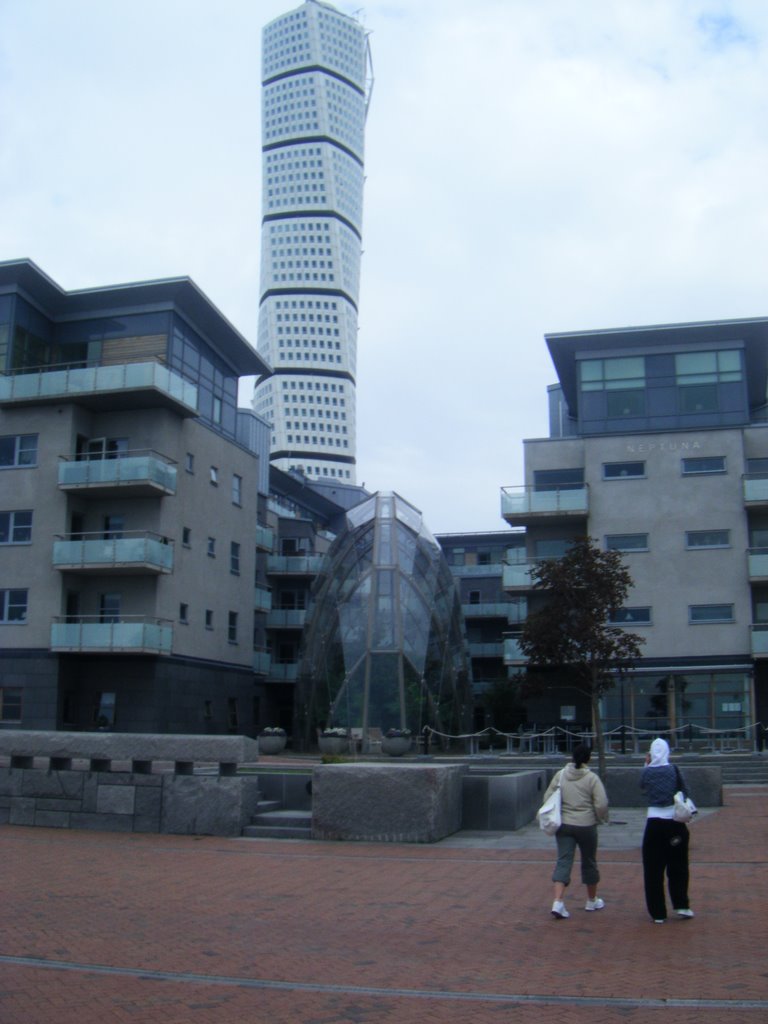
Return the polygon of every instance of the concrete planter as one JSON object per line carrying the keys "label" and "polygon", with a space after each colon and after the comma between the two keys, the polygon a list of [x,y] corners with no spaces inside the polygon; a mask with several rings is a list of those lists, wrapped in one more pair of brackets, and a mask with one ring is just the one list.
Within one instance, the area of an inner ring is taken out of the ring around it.
{"label": "concrete planter", "polygon": [[381,741],[381,746],[382,752],[390,756],[402,756],[410,751],[412,746],[412,737],[388,737],[384,736]]}
{"label": "concrete planter", "polygon": [[346,737],[330,736],[320,736],[318,740],[319,748],[321,753],[338,755],[349,752],[349,739]]}
{"label": "concrete planter", "polygon": [[262,735],[258,737],[259,749],[260,754],[273,755],[278,754],[284,750],[287,742],[287,736],[283,735]]}

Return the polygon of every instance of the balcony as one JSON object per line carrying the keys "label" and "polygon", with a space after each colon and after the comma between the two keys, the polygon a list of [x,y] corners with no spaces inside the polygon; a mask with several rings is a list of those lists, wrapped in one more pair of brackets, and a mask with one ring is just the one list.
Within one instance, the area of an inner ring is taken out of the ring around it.
{"label": "balcony", "polygon": [[271,553],[274,548],[274,533],[273,529],[257,524],[256,527],[256,549]]}
{"label": "balcony", "polygon": [[270,682],[282,682],[295,681],[298,673],[298,662],[284,663],[279,663],[272,661],[269,666],[268,677]]}
{"label": "balcony", "polygon": [[743,485],[743,497],[745,505],[753,507],[768,506],[768,474],[764,473],[757,473],[753,474],[746,474],[742,477]]}
{"label": "balcony", "polygon": [[514,607],[510,602],[481,602],[479,603],[462,604],[462,612],[465,618],[500,618],[507,621],[510,610]]}
{"label": "balcony", "polygon": [[270,611],[272,604],[272,594],[271,590],[257,585],[255,589],[254,600],[254,610],[266,612]]}
{"label": "balcony", "polygon": [[768,582],[768,548],[750,548],[747,553],[748,565],[748,574],[750,582]]}
{"label": "balcony", "polygon": [[118,621],[106,622],[94,617],[82,617],[76,621],[54,620],[51,629],[51,650],[60,653],[112,653],[146,655],[167,655],[171,653],[172,641],[172,626],[163,624],[163,620],[153,620],[140,617],[127,616]]}
{"label": "balcony", "polygon": [[504,638],[504,664],[508,666],[522,666],[527,664],[528,658],[522,653],[519,642],[519,637],[513,636]]}
{"label": "balcony", "polygon": [[504,644],[501,642],[477,642],[469,641],[469,647],[470,658],[502,658],[504,655]]}
{"label": "balcony", "polygon": [[294,575],[315,576],[320,571],[325,556],[319,555],[267,555],[267,573],[286,575]]}
{"label": "balcony", "polygon": [[756,623],[751,626],[751,650],[753,658],[764,658],[768,657],[768,623]]}
{"label": "balcony", "polygon": [[511,525],[525,526],[543,522],[552,523],[567,522],[586,518],[589,510],[588,489],[587,485],[572,485],[545,490],[537,490],[530,486],[512,487],[503,487],[501,494],[501,515]]}
{"label": "balcony", "polygon": [[264,650],[254,650],[253,670],[255,674],[268,676],[271,663],[271,656],[269,652]]}
{"label": "balcony", "polygon": [[112,457],[60,462],[58,469],[58,486],[66,492],[85,492],[99,497],[112,496],[118,493],[128,493],[134,497],[175,495],[177,471],[171,460],[157,453],[149,451],[135,451],[120,454]]}
{"label": "balcony", "polygon": [[458,565],[454,564],[449,566],[451,572],[454,576],[465,577],[497,577],[501,575],[503,566],[502,563],[494,563],[490,564],[468,564]]}
{"label": "balcony", "polygon": [[502,582],[504,590],[509,591],[514,591],[531,590],[534,585],[530,575],[534,565],[530,562],[518,563],[504,566]]}
{"label": "balcony", "polygon": [[307,613],[305,609],[273,609],[268,612],[266,623],[267,629],[303,629],[306,621]]}
{"label": "balcony", "polygon": [[53,548],[53,567],[63,572],[91,573],[103,575],[152,575],[167,574],[173,572],[173,545],[157,535],[146,533],[135,533],[109,539],[97,534],[84,534],[76,539],[56,539]]}
{"label": "balcony", "polygon": [[197,387],[157,362],[141,362],[101,366],[77,367],[62,366],[41,367],[11,375],[0,375],[0,405],[31,405],[60,401],[74,401],[97,411],[138,408],[166,407],[183,416],[197,416]]}

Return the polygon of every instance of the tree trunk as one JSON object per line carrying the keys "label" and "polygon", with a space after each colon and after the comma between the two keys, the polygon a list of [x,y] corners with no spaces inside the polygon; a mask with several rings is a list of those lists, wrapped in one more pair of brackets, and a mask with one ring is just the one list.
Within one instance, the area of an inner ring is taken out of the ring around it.
{"label": "tree trunk", "polygon": [[597,749],[598,757],[598,768],[601,779],[605,785],[606,774],[605,741],[603,731],[599,705],[599,695],[595,686],[593,686],[591,697],[593,728],[595,735],[595,745]]}

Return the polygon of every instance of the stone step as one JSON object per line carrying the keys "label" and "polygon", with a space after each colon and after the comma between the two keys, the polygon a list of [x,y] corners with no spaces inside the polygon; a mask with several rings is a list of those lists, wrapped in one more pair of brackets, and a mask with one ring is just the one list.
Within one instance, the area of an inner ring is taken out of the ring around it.
{"label": "stone step", "polygon": [[277,800],[267,800],[259,799],[257,806],[256,814],[260,815],[267,813],[271,813],[282,810],[283,806],[281,802]]}
{"label": "stone step", "polygon": [[286,810],[271,810],[263,813],[258,813],[253,816],[251,825],[245,827],[242,833],[244,837],[253,838],[280,838],[303,839],[311,838],[312,811]]}

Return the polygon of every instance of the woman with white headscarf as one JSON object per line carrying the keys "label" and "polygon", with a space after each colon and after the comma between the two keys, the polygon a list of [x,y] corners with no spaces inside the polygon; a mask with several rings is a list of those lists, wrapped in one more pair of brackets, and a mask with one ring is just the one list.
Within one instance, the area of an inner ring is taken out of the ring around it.
{"label": "woman with white headscarf", "polygon": [[652,743],[642,772],[640,786],[649,804],[642,848],[645,894],[648,912],[655,923],[664,923],[668,917],[665,896],[665,873],[674,914],[681,918],[692,918],[694,914],[689,905],[688,891],[689,875],[689,833],[685,824],[674,819],[674,793],[681,789],[687,795],[684,779],[678,768],[669,763],[669,744],[663,739],[657,738]]}

